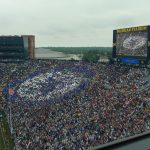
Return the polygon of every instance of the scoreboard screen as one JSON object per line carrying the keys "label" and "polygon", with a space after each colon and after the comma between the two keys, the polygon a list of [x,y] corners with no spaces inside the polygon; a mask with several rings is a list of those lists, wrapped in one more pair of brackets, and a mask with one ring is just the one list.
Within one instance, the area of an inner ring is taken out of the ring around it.
{"label": "scoreboard screen", "polygon": [[123,29],[117,30],[116,37],[116,56],[134,56],[147,57],[147,53],[148,47],[147,49],[148,37],[148,32],[146,26],[145,28],[141,28],[141,31],[140,28],[133,28]]}

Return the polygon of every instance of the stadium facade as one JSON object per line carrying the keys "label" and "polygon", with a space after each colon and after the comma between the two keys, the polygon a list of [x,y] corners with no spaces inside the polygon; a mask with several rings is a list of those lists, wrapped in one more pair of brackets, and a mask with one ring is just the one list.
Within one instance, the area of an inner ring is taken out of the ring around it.
{"label": "stadium facade", "polygon": [[33,35],[24,35],[18,36],[14,35],[16,36],[0,36],[0,61],[20,61],[28,59],[34,59],[35,57],[35,36]]}
{"label": "stadium facade", "polygon": [[113,60],[119,62],[119,63],[134,64],[150,64],[150,26],[138,26],[140,27],[135,27],[119,29],[113,31],[113,50],[112,54]]}

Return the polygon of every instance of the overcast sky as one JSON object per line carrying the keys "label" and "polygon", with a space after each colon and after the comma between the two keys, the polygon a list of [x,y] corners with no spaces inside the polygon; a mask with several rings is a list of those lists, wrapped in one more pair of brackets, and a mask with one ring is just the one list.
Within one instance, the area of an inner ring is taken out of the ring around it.
{"label": "overcast sky", "polygon": [[14,35],[31,34],[35,35],[36,39],[36,46],[112,46],[112,35],[113,29],[136,26],[145,25],[150,25],[150,0],[0,0],[0,35]]}

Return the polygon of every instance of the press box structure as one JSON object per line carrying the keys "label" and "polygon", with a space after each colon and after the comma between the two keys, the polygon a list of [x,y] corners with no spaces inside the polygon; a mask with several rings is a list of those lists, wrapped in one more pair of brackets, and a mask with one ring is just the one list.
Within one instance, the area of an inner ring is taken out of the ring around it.
{"label": "press box structure", "polygon": [[35,36],[33,35],[24,35],[18,36],[14,35],[16,36],[0,36],[0,61],[6,61],[6,62],[11,60],[12,61],[18,61],[30,59],[34,59],[35,57]]}

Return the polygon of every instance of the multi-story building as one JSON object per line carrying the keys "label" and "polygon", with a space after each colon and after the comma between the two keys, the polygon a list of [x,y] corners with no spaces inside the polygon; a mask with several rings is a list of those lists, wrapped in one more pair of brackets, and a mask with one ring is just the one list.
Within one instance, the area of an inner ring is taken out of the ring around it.
{"label": "multi-story building", "polygon": [[20,36],[0,36],[0,61],[9,61],[9,60],[13,61],[17,61],[29,59],[34,59],[35,57],[35,36],[31,35],[24,35]]}

